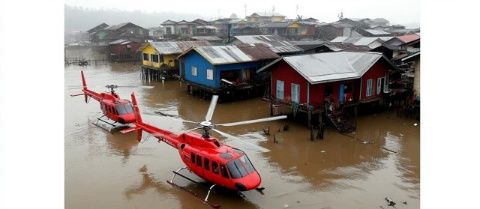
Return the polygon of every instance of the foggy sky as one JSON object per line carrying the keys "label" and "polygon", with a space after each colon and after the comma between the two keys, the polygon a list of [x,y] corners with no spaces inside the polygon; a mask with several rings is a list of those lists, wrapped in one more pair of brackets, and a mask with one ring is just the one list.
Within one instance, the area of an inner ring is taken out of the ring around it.
{"label": "foggy sky", "polygon": [[65,0],[66,5],[77,6],[100,9],[114,9],[131,11],[138,10],[146,12],[168,12],[183,13],[203,17],[208,20],[221,17],[228,17],[234,12],[238,17],[243,18],[245,14],[244,4],[247,4],[247,16],[254,12],[271,12],[274,7],[274,11],[285,15],[289,18],[295,18],[297,13],[297,4],[298,6],[298,13],[304,17],[313,17],[323,22],[330,22],[338,20],[337,15],[343,11],[344,17],[357,18],[374,18],[381,17],[385,18],[394,24],[414,25],[418,26],[420,19],[420,0],[405,0],[401,1],[387,0],[289,0],[285,1],[271,0],[208,0],[184,1],[148,0],[105,0],[101,1],[95,0]]}

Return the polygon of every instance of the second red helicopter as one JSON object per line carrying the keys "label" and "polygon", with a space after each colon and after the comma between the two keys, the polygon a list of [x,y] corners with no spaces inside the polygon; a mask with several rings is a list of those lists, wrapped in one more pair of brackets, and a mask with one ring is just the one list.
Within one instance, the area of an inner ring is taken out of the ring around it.
{"label": "second red helicopter", "polygon": [[[186,166],[175,171],[169,183],[174,185],[173,181],[176,175],[181,176],[193,182],[193,180],[180,173],[181,170],[187,169],[211,184],[204,201],[208,203],[208,198],[211,191],[216,185],[234,191],[246,191],[256,189],[260,191],[264,189],[260,187],[261,181],[261,177],[245,153],[241,150],[227,145],[210,135],[209,131],[214,131],[230,139],[239,140],[263,151],[269,150],[242,140],[231,135],[215,129],[215,126],[232,126],[262,122],[277,120],[287,118],[287,116],[279,116],[239,122],[220,124],[214,125],[211,121],[217,102],[218,96],[214,95],[212,99],[204,121],[196,124],[200,125],[196,129],[200,130],[200,133],[192,130],[177,134],[157,127],[143,121],[138,106],[135,96],[132,92],[132,99],[135,117],[135,127],[120,131],[126,133],[134,131],[137,133],[137,141],[141,140],[143,131],[151,134],[159,140],[164,142],[178,150],[181,159]],[[219,206],[218,205],[209,204],[213,207]]]}

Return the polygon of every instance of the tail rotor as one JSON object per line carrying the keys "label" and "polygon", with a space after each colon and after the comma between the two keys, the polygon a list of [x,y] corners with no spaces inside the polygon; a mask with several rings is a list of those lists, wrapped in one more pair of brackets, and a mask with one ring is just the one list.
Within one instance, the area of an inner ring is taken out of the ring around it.
{"label": "tail rotor", "polygon": [[88,90],[86,83],[86,80],[85,80],[83,71],[81,71],[81,74],[83,89],[85,101],[85,103],[88,103],[88,97],[86,93],[86,90]]}

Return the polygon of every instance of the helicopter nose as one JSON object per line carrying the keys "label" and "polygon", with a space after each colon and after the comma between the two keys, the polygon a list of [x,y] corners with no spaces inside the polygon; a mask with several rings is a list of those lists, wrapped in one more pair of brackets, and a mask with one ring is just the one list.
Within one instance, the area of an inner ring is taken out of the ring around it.
{"label": "helicopter nose", "polygon": [[236,188],[240,191],[246,191],[254,189],[258,187],[261,183],[261,178],[258,172],[253,172],[248,175],[242,178],[240,182],[239,180],[235,185]]}
{"label": "helicopter nose", "polygon": [[125,123],[134,123],[135,121],[135,116],[133,113],[131,114],[122,115],[121,117]]}

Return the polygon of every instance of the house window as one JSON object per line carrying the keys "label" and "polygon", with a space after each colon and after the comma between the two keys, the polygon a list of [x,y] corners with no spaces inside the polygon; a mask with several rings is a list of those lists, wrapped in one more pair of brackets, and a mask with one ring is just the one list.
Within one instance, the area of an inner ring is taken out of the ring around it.
{"label": "house window", "polygon": [[163,55],[159,55],[160,57],[160,62],[163,63],[164,62],[164,58]]}
{"label": "house window", "polygon": [[283,100],[284,98],[284,82],[280,80],[277,80],[276,83],[276,98],[280,100]]}
{"label": "house window", "polygon": [[300,102],[300,88],[299,84],[292,83],[291,86],[291,94],[292,102],[299,104]]}
{"label": "house window", "polygon": [[213,70],[211,69],[207,69],[207,79],[209,80],[213,80]]}
{"label": "house window", "polygon": [[377,78],[376,91],[376,92],[378,96],[381,92],[382,86],[383,86],[382,82],[384,78],[382,76],[381,78]]}
{"label": "house window", "polygon": [[369,79],[367,80],[366,93],[367,98],[368,96],[372,96],[373,90],[373,80],[371,79]]}
{"label": "house window", "polygon": [[149,57],[147,53],[143,53],[143,60],[145,61],[149,61]]}
{"label": "house window", "polygon": [[158,60],[159,56],[155,54],[152,54],[151,57],[152,62],[158,63]]}
{"label": "house window", "polygon": [[197,76],[197,68],[193,66],[191,68],[191,72],[192,76]]}

